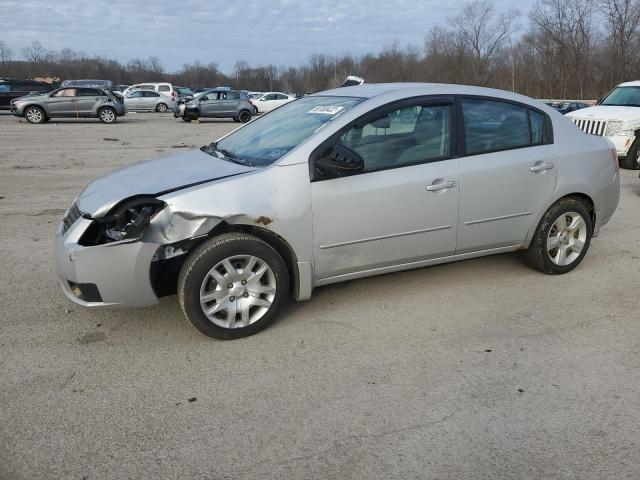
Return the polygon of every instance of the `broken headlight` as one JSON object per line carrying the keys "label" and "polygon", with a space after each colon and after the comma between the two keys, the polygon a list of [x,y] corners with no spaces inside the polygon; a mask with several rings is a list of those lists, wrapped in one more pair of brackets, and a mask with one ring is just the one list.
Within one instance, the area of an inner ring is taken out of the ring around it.
{"label": "broken headlight", "polygon": [[167,204],[154,198],[143,198],[129,200],[115,207],[112,212],[104,217],[95,219],[87,229],[80,239],[79,244],[86,246],[91,246],[126,240],[138,240],[142,238],[144,232],[154,215],[163,209]]}
{"label": "broken headlight", "polygon": [[124,204],[119,207],[113,215],[110,220],[104,223],[104,233],[107,238],[113,241],[140,239],[144,231],[149,224],[152,217],[166,206],[165,202],[155,199],[138,199]]}

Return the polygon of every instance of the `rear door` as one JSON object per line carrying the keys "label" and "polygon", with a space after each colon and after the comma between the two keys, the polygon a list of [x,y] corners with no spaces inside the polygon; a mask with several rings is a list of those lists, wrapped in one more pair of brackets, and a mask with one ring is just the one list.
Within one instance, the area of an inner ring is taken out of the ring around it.
{"label": "rear door", "polygon": [[76,88],[63,88],[50,95],[45,104],[45,108],[50,116],[57,116],[61,117],[68,116],[76,116],[77,112],[76,107]]}
{"label": "rear door", "polygon": [[518,245],[522,243],[536,215],[555,191],[557,174],[557,161],[551,122],[545,113],[524,105],[486,97],[475,97],[459,99],[462,117],[463,153],[460,164],[461,178],[460,218],[458,237],[458,253]]}
{"label": "rear door", "polygon": [[[389,106],[378,113],[368,115],[343,131],[336,142],[356,152],[364,159],[365,169],[360,173],[345,177],[318,176],[317,170],[311,183],[314,241],[315,273],[318,278],[324,278],[400,265],[453,254],[455,250],[459,202],[459,160],[454,153],[456,143],[453,131],[454,104],[452,99],[422,99]],[[320,150],[328,149],[331,145],[323,145]]]}
{"label": "rear door", "polygon": [[98,106],[102,103],[102,99],[104,94],[101,90],[93,88],[78,88],[76,91],[76,105],[80,116],[92,116],[96,115]]}
{"label": "rear door", "polygon": [[239,92],[233,91],[229,91],[225,92],[220,92],[220,112],[227,115],[231,115],[236,113],[238,109],[238,105],[240,101],[240,96]]}

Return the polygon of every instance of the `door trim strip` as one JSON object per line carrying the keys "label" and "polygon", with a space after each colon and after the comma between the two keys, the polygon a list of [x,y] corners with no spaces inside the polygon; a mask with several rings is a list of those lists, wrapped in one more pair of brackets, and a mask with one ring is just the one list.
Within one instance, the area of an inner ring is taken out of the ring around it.
{"label": "door trim strip", "polygon": [[465,225],[473,225],[501,220],[515,218],[532,215],[532,212],[522,212],[524,213],[519,213],[502,216],[498,217],[494,217],[485,219],[469,221],[470,222],[465,222]]}
{"label": "door trim strip", "polygon": [[418,230],[400,233],[367,238],[337,243],[328,245],[320,246],[319,249],[328,249],[346,246],[374,241],[394,238],[438,231],[444,230],[452,228],[451,224],[443,226],[436,227]]}

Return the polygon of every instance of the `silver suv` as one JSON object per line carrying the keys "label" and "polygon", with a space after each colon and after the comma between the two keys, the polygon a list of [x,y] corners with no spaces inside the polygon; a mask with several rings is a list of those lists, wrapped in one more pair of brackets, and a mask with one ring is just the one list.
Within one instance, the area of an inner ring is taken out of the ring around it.
{"label": "silver suv", "polygon": [[237,122],[245,123],[250,121],[254,108],[249,99],[246,93],[233,90],[214,89],[208,91],[192,99],[180,102],[174,111],[174,116],[180,117],[187,122],[201,117],[212,118],[232,118]]}
{"label": "silver suv", "polygon": [[11,111],[13,115],[26,118],[30,123],[42,123],[56,117],[79,118],[98,118],[104,123],[112,123],[116,121],[117,117],[125,114],[124,106],[120,99],[109,91],[101,88],[73,87],[69,88],[61,88],[45,94],[24,96],[11,101]]}

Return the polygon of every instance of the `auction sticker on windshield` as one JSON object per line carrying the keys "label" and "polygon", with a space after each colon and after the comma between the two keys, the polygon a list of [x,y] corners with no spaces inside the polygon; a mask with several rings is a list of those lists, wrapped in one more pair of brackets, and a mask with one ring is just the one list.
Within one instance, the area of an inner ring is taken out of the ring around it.
{"label": "auction sticker on windshield", "polygon": [[317,106],[308,111],[307,113],[321,114],[334,115],[344,109],[344,107],[342,106],[320,105],[322,106]]}

